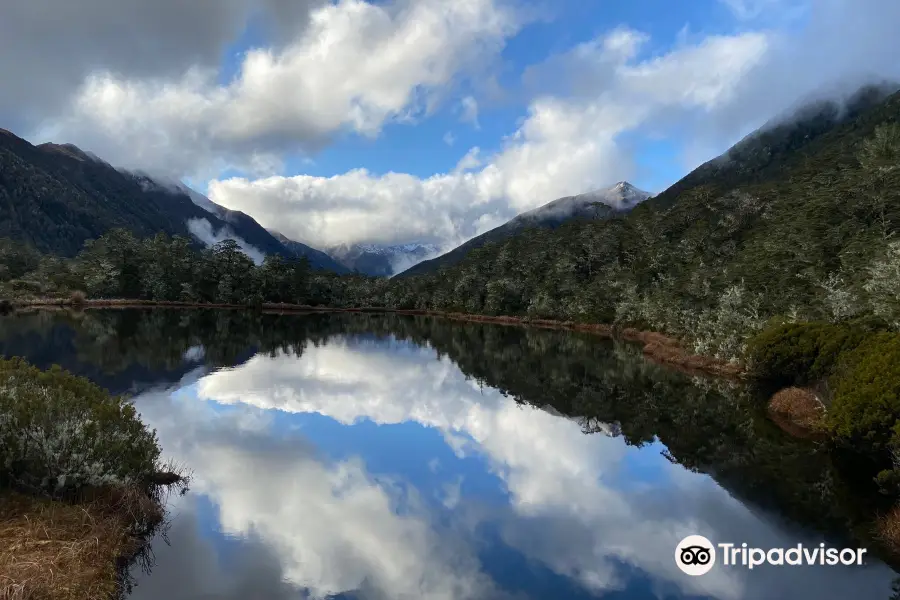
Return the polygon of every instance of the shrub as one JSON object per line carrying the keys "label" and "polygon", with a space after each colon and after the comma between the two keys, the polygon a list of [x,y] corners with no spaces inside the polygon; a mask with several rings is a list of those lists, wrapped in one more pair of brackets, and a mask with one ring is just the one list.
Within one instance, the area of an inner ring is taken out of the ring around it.
{"label": "shrub", "polygon": [[888,451],[893,436],[895,442],[900,436],[900,366],[900,335],[886,332],[871,335],[856,349],[846,354],[835,377],[834,395],[832,404],[827,416],[829,426],[835,436],[852,443],[860,450],[881,453]]}
{"label": "shrub", "polygon": [[155,433],[144,426],[131,403],[120,397],[114,397],[84,378],[75,376],[55,366],[44,372],[18,358],[8,360],[0,359],[0,482],[47,495],[55,495],[85,486],[122,485],[139,482],[154,472],[160,452]]}
{"label": "shrub", "polygon": [[789,387],[779,391],[770,399],[768,407],[771,412],[787,418],[789,422],[805,429],[813,430],[819,428],[824,412],[824,408],[812,390],[794,387]]}
{"label": "shrub", "polygon": [[70,293],[70,300],[74,306],[83,306],[86,301],[86,297],[85,293],[79,290],[77,290]]}
{"label": "shrub", "polygon": [[897,496],[900,492],[900,472],[895,468],[881,470],[876,476],[875,480],[880,492],[883,494],[891,496]]}
{"label": "shrub", "polygon": [[28,280],[14,280],[9,282],[9,285],[13,291],[34,294],[38,295],[44,293],[45,287],[40,281]]}
{"label": "shrub", "polygon": [[761,381],[780,387],[795,385],[803,385],[820,380],[831,374],[842,354],[855,348],[869,335],[869,327],[852,324],[839,325],[821,322],[793,323],[770,326],[749,340],[746,356],[754,377]]}
{"label": "shrub", "polygon": [[887,513],[877,518],[876,523],[876,534],[879,540],[893,553],[900,553],[900,506],[897,506]]}

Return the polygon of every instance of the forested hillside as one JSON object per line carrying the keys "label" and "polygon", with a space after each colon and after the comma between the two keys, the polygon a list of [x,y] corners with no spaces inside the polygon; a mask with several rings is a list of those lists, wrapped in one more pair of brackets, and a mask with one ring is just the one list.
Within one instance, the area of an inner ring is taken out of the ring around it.
{"label": "forested hillside", "polygon": [[475,237],[441,256],[421,262],[401,273],[398,277],[406,277],[432,274],[443,268],[455,265],[462,261],[469,252],[492,243],[501,242],[528,229],[538,228],[553,229],[570,220],[598,220],[619,217],[651,195],[625,182],[620,182],[611,188],[557,199],[538,208],[521,214],[500,226]]}
{"label": "forested hillside", "polygon": [[744,140],[720,159],[704,165],[662,194],[641,204],[622,219],[570,223],[552,231],[536,229],[470,252],[456,265],[431,276],[396,282],[382,298],[387,305],[497,314],[515,314],[583,321],[626,323],[689,338],[698,352],[729,358],[741,355],[744,337],[778,314],[797,320],[840,320],[869,313],[900,324],[900,240],[895,236],[900,223],[900,94],[877,102],[877,89],[859,95],[843,114],[836,105],[819,105],[806,111],[803,119],[768,129]]}
{"label": "forested hillside", "polygon": [[247,214],[214,206],[207,198],[201,197],[208,208],[201,207],[191,197],[200,195],[182,187],[162,184],[148,177],[120,170],[72,145],[43,144],[36,146],[0,128],[0,237],[23,243],[41,252],[70,257],[80,251],[87,240],[95,239],[115,228],[123,228],[144,239],[161,233],[184,236],[200,247],[197,237],[191,234],[191,223],[202,228],[213,241],[234,236],[263,254],[281,254],[285,256],[307,256],[315,268],[341,268],[325,255],[301,244],[287,248]]}

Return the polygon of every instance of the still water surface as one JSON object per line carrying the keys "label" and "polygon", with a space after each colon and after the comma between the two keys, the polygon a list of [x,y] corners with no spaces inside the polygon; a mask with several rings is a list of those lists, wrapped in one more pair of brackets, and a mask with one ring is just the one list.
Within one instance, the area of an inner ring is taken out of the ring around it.
{"label": "still water surface", "polygon": [[865,567],[718,567],[700,578],[681,574],[674,561],[674,546],[694,532],[712,540],[767,548],[828,543],[859,545],[841,536],[871,516],[872,507],[853,495],[826,455],[808,443],[788,438],[758,413],[756,401],[741,389],[677,374],[645,361],[633,347],[565,333],[381,316],[264,316],[222,312],[114,311],[79,314],[36,314],[2,321],[2,353],[23,355],[41,366],[58,363],[118,393],[131,393],[145,421],[156,429],[165,453],[195,473],[189,493],[171,500],[171,528],[154,543],[155,563],[150,573],[135,568],[134,600],[265,599],[642,599],[646,598],[793,599],[890,598],[893,571],[873,558]]}

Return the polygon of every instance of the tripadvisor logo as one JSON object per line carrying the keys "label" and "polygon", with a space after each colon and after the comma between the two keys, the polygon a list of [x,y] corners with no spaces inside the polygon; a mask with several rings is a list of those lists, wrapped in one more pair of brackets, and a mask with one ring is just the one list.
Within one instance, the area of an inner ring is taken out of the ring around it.
{"label": "tripadvisor logo", "polygon": [[705,574],[715,565],[716,559],[715,549],[712,543],[705,537],[698,535],[690,535],[683,539],[676,548],[675,553],[676,564],[685,573],[692,576],[697,576]]}
{"label": "tripadvisor logo", "polygon": [[765,564],[778,566],[821,565],[834,566],[839,564],[846,565],[863,565],[863,556],[868,551],[863,548],[826,548],[824,543],[820,543],[818,547],[806,547],[801,544],[788,548],[771,548],[767,550],[760,548],[750,547],[746,544],[722,543],[715,545],[702,535],[690,535],[683,539],[675,548],[675,561],[680,570],[691,576],[699,576],[708,572],[715,566],[718,554],[723,566],[745,567],[749,569]]}

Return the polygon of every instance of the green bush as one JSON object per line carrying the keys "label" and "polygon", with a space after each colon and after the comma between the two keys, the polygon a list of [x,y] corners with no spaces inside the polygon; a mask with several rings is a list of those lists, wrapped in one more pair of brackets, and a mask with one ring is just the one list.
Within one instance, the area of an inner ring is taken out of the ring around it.
{"label": "green bush", "polygon": [[0,482],[51,495],[88,485],[122,485],[141,481],[155,471],[160,452],[155,433],[142,423],[132,404],[120,397],[114,397],[84,378],[75,376],[57,366],[43,372],[18,357],[8,360],[0,359]]}
{"label": "green bush", "polygon": [[885,469],[879,472],[874,479],[879,491],[883,494],[891,496],[897,496],[900,492],[900,471],[895,468],[890,469]]}
{"label": "green bush", "polygon": [[746,356],[754,376],[759,380],[776,386],[804,385],[824,378],[831,374],[841,355],[854,349],[870,334],[871,326],[867,324],[835,324],[820,322],[780,324],[768,327],[748,341]]}
{"label": "green bush", "polygon": [[852,444],[859,450],[871,452],[883,453],[887,451],[900,430],[900,351],[900,335],[886,332],[871,335],[856,349],[846,354],[834,378],[834,398],[827,416],[828,425],[836,437]]}

